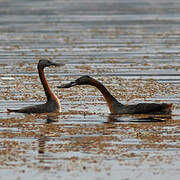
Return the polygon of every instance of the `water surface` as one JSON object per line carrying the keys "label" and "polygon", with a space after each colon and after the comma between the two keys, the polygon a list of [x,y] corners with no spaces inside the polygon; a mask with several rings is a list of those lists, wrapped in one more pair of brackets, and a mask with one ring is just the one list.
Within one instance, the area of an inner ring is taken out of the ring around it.
{"label": "water surface", "polygon": [[[101,0],[55,1],[24,1],[20,0],[8,1],[0,0],[0,99],[0,135],[1,139],[0,146],[0,178],[9,180],[16,179],[32,179],[36,180],[53,179],[121,179],[170,179],[174,180],[179,179],[180,173],[180,112],[179,108],[180,98],[180,92],[179,29],[179,14],[180,4],[178,0],[168,1],[153,0],[149,2],[143,0],[111,1]],[[83,75],[90,75],[99,80],[110,90],[115,97],[123,103],[128,104],[143,102],[159,102],[174,103],[174,108],[171,116],[110,116],[108,108],[102,96],[97,89],[89,86],[76,87],[69,89],[56,89],[57,85],[68,82],[77,78]],[[57,115],[51,114],[36,115],[10,114],[6,113],[6,108],[18,108],[33,104],[43,103],[46,99],[38,77],[37,68],[38,58],[49,58],[56,62],[62,62],[66,64],[64,67],[48,68],[44,71],[50,85],[61,101],[63,112]]]}

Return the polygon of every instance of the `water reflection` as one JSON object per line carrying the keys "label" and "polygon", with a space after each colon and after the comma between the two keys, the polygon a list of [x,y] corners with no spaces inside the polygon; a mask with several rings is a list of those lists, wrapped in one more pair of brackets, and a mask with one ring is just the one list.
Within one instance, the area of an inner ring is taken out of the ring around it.
{"label": "water reflection", "polygon": [[[41,133],[38,140],[38,153],[43,154],[47,151],[53,153],[58,153],[77,152],[83,156],[84,153],[93,154],[103,154],[101,155],[111,154],[108,150],[113,150],[111,155],[120,153],[119,148],[120,148],[122,152],[127,151],[132,151],[133,146],[133,150],[140,151],[148,150],[150,148],[161,148],[161,144],[157,144],[160,140],[163,144],[167,144],[166,138],[166,134],[156,133],[163,131],[163,127],[168,127],[172,122],[171,116],[164,115],[158,116],[154,116],[150,115],[148,116],[144,115],[136,116],[116,116],[110,115],[104,118],[107,118],[107,122],[98,124],[88,124],[88,126],[85,124],[76,124],[60,124],[63,130],[63,134],[59,131],[54,134],[53,130],[58,128],[59,124],[53,123],[56,122],[57,116],[47,116],[46,121],[44,125],[44,129]],[[47,140],[49,142],[47,147],[46,144]],[[146,145],[143,144],[143,141],[146,141]],[[52,133],[55,136],[51,136]],[[172,135],[172,139],[174,138]]]}
{"label": "water reflection", "polygon": [[[45,152],[46,140],[47,142],[49,138],[48,138],[46,134],[42,133],[44,134],[40,134],[40,138],[38,140],[38,144],[39,148],[38,153],[40,154],[44,154]],[[56,122],[58,122],[59,115],[47,115],[45,124],[43,125],[46,126],[46,124],[50,124]]]}
{"label": "water reflection", "polygon": [[172,116],[170,115],[147,115],[143,114],[145,115],[111,115],[107,116],[107,123],[122,122],[128,122],[126,123],[131,122],[141,123],[150,122],[163,122],[167,120],[171,120],[172,118]]}
{"label": "water reflection", "polygon": [[38,140],[38,144],[39,148],[38,153],[40,154],[44,154],[45,152],[45,148],[46,142],[48,139],[45,135],[41,134],[39,139]]}
{"label": "water reflection", "polygon": [[[27,162],[33,169],[48,170],[55,169],[60,170],[69,164],[73,165],[73,168],[77,168],[76,163],[81,162],[78,167],[83,166],[83,162],[89,164],[89,161],[97,163],[102,161],[106,162],[110,160],[114,163],[116,162],[120,163],[123,168],[133,165],[139,165],[146,160],[149,163],[153,163],[154,159],[158,162],[158,157],[156,159],[156,153],[161,152],[157,155],[161,158],[165,158],[169,150],[175,158],[176,152],[179,147],[177,143],[179,140],[179,125],[179,120],[175,120],[171,119],[171,116],[159,116],[159,122],[156,117],[148,116],[114,116],[110,115],[108,116],[88,115],[87,119],[82,118],[85,114],[79,113],[76,117],[76,114],[66,113],[66,115],[44,115],[38,116],[32,115],[26,116],[20,119],[13,118],[4,120],[1,120],[1,124],[4,128],[0,133],[2,140],[0,148],[3,160],[1,162],[3,166],[10,167],[13,161],[18,162],[17,165],[21,166],[21,163]],[[5,131],[8,127],[10,131]],[[151,158],[146,158],[150,156]]]}
{"label": "water reflection", "polygon": [[60,116],[57,115],[55,116],[48,116],[46,120],[46,122],[47,124],[55,122],[58,122],[58,117]]}

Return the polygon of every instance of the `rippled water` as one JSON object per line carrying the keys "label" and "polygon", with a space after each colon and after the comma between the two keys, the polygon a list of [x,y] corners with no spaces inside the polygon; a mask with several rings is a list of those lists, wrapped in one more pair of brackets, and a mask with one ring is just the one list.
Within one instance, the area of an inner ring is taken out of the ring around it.
{"label": "rippled water", "polygon": [[[1,139],[0,146],[0,178],[9,180],[16,179],[32,179],[36,180],[55,179],[120,179],[124,180],[131,179],[179,179],[180,173],[180,111],[179,107],[180,101],[180,77],[179,44],[180,40],[179,31],[179,13],[180,5],[179,1],[157,0],[148,1],[142,0],[113,1],[99,0],[74,1],[70,0],[58,1],[46,1],[0,0],[0,121],[0,135]],[[118,100],[125,104],[144,102],[165,102],[174,104],[172,116],[162,116],[158,117],[146,116],[110,116],[108,108],[101,94],[95,88],[88,86],[81,86],[68,89],[56,89],[57,85],[68,82],[86,74],[90,75],[99,80],[107,87]],[[47,57],[56,62],[64,62],[65,66],[58,68],[46,68],[45,73],[50,85],[61,101],[62,107],[62,113],[58,114],[29,115],[6,113],[6,108],[18,108],[32,104],[43,103],[46,99],[39,80],[36,67],[38,60],[43,57]]]}

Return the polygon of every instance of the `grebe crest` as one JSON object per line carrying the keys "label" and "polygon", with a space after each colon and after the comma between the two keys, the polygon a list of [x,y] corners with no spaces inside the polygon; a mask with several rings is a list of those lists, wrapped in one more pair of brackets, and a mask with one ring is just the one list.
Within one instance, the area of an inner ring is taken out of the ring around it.
{"label": "grebe crest", "polygon": [[45,59],[40,59],[38,65],[39,67],[43,68],[51,66],[62,66],[65,64],[60,63],[56,63],[49,61],[51,60]]}
{"label": "grebe crest", "polygon": [[92,79],[90,76],[86,75],[87,76],[83,76],[74,81],[75,84],[78,85],[82,85],[89,84]]}
{"label": "grebe crest", "polygon": [[77,79],[76,80],[66,84],[60,85],[62,86],[56,86],[59,88],[68,88],[78,85],[91,85],[91,81],[94,79],[90,77],[91,76],[86,75],[84,76],[83,76]]}

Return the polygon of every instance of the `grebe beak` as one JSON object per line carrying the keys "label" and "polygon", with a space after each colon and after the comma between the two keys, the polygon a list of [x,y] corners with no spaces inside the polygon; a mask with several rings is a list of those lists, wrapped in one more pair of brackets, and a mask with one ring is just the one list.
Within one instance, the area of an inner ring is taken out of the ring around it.
{"label": "grebe beak", "polygon": [[58,88],[69,88],[77,85],[77,82],[75,81],[65,84],[63,84],[59,86],[56,87]]}

